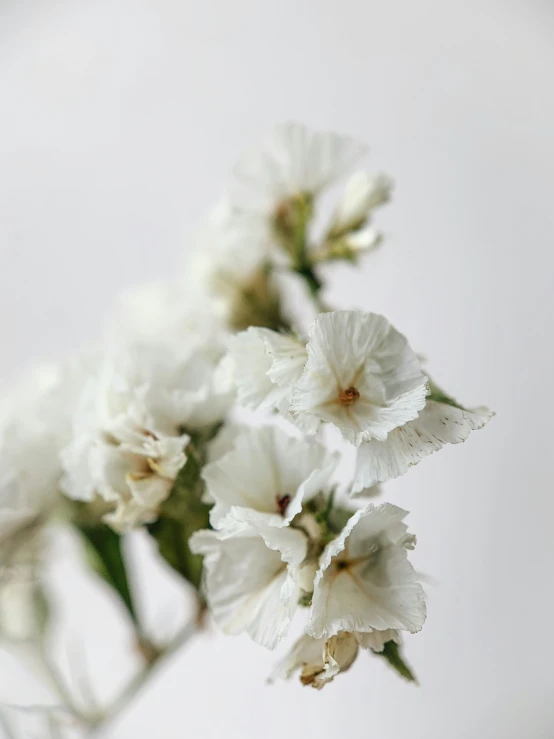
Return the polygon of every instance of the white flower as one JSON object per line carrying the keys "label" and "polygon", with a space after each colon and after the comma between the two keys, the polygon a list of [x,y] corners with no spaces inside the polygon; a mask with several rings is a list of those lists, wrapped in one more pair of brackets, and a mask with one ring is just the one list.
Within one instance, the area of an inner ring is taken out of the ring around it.
{"label": "white flower", "polygon": [[367,220],[374,208],[385,203],[389,200],[392,188],[392,183],[389,178],[383,175],[371,176],[367,173],[362,171],[354,174],[347,182],[343,196],[336,209],[330,228],[329,237],[335,237],[360,228]]}
{"label": "white flower", "polygon": [[211,524],[229,536],[247,528],[252,524],[280,527],[288,525],[296,515],[300,513],[303,505],[321,491],[329,491],[331,478],[338,464],[338,458],[316,443],[309,443],[291,437],[276,427],[252,428],[240,434],[235,440],[233,449],[218,461],[206,466],[201,474],[215,503],[210,515]]}
{"label": "white flower", "polygon": [[357,493],[378,483],[401,476],[411,467],[446,444],[455,444],[465,441],[473,430],[481,429],[494,415],[485,408],[467,410],[429,399],[417,419],[392,431],[384,441],[372,440],[363,444],[358,448],[356,464],[355,479],[352,492]]}
{"label": "white flower", "polygon": [[233,330],[244,328],[249,325],[267,325],[276,319],[278,298],[276,288],[265,268],[271,254],[271,242],[266,224],[261,220],[235,211],[224,201],[197,233],[193,245],[194,251],[188,262],[186,284],[190,297],[205,302],[227,327]]}
{"label": "white flower", "polygon": [[426,377],[422,374],[418,360],[404,336],[397,331],[380,315],[355,311],[336,311],[319,315],[310,331],[307,348],[308,358],[300,379],[295,385],[290,410],[292,414],[309,414],[321,420],[330,422],[339,428],[346,439],[356,445],[373,438],[382,440],[394,429],[414,419],[424,406],[428,389]]}
{"label": "white flower", "polygon": [[287,410],[290,403],[294,383],[299,379],[307,359],[306,346],[295,338],[263,328],[250,327],[229,340],[229,355],[232,365],[238,402],[248,408],[269,410],[278,409]]}
{"label": "white flower", "polygon": [[350,138],[332,133],[312,133],[303,125],[288,123],[276,127],[272,134],[262,147],[247,154],[235,169],[236,182],[231,192],[231,202],[237,207],[263,214],[273,219],[286,202],[299,196],[315,196],[350,169],[365,153],[365,147]]}
{"label": "white flower", "polygon": [[190,438],[189,432],[220,423],[229,407],[233,395],[218,375],[218,368],[211,357],[198,352],[184,359],[164,345],[142,344],[124,350],[121,354],[107,355],[95,379],[89,383],[75,418],[74,438],[63,454],[65,473],[63,488],[69,497],[79,500],[91,500],[97,495],[115,504],[115,511],[105,519],[118,530],[155,519],[159,505],[168,497],[178,472],[186,462],[185,450]]}
{"label": "white flower", "polygon": [[62,363],[39,366],[5,396],[0,407],[0,565],[19,550],[32,551],[32,542],[37,525],[55,508],[62,468],[60,458],[61,450],[71,437],[71,413],[94,362],[94,356],[86,354]]}
{"label": "white flower", "polygon": [[407,534],[407,528],[402,522],[407,512],[386,503],[376,507],[370,504],[353,515],[337,538],[328,544],[320,558],[320,567],[316,576],[313,599],[307,631],[313,638],[330,637],[341,631],[370,632],[377,630],[397,629],[415,632],[422,628],[426,614],[423,591],[412,566],[408,561],[406,549],[413,546],[414,539]]}
{"label": "white flower", "polygon": [[299,599],[298,568],[305,557],[307,549],[307,539],[300,531],[290,528],[263,527],[258,529],[253,528],[238,536],[222,539],[220,533],[206,530],[197,532],[190,539],[190,551],[204,555],[204,570],[208,604],[218,625],[228,634],[237,634],[246,631],[254,641],[273,649],[288,632]]}
{"label": "white flower", "polygon": [[281,678],[288,679],[299,670],[302,684],[311,686],[316,689],[320,689],[333,680],[336,675],[349,669],[358,655],[360,647],[379,652],[383,651],[385,644],[390,641],[399,642],[398,632],[392,630],[364,633],[340,632],[329,639],[323,638],[315,639],[308,635],[303,635],[294,645],[290,651],[278,665],[270,677],[270,681]]}

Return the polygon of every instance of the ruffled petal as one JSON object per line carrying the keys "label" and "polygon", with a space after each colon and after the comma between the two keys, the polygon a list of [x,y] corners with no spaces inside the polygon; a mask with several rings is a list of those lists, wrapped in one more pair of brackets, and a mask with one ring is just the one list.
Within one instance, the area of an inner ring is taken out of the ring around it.
{"label": "ruffled petal", "polygon": [[308,358],[301,376],[294,388],[290,410],[293,415],[308,414],[336,425],[350,442],[357,445],[370,438],[384,439],[389,432],[415,418],[424,406],[428,391],[427,378],[422,374],[419,361],[404,337],[380,315],[353,311],[337,311],[319,315],[311,329],[307,347]]}
{"label": "ruffled petal", "polygon": [[447,444],[455,444],[465,441],[471,432],[483,428],[494,415],[485,408],[466,410],[449,405],[429,400],[417,419],[391,432],[384,441],[371,440],[361,445],[358,450],[353,491],[355,493],[381,482],[401,476],[412,466]]}
{"label": "ruffled petal", "polygon": [[337,538],[328,544],[320,559],[320,568],[316,576],[308,632],[313,638],[330,637],[341,631],[369,632],[375,630],[400,629],[417,632],[424,623],[426,612],[423,592],[412,566],[408,561],[405,546],[405,527],[402,521],[407,512],[389,504],[376,507],[370,504],[353,515]]}
{"label": "ruffled petal", "polygon": [[216,621],[226,633],[235,634],[247,631],[254,641],[272,649],[287,633],[297,604],[299,591],[296,579],[296,563],[305,556],[306,546],[305,538],[300,532],[292,530],[266,531],[263,537],[253,529],[246,535],[222,540],[218,532],[208,531],[196,532],[190,539],[191,551],[204,555],[205,578],[208,603]]}
{"label": "ruffled petal", "polygon": [[202,474],[215,505],[210,514],[212,526],[231,536],[252,525],[265,524],[278,527],[285,526],[301,511],[302,504],[320,491],[327,490],[338,463],[337,456],[328,452],[323,446],[292,438],[276,427],[263,427],[244,431],[235,439],[233,449],[219,460],[206,466]]}

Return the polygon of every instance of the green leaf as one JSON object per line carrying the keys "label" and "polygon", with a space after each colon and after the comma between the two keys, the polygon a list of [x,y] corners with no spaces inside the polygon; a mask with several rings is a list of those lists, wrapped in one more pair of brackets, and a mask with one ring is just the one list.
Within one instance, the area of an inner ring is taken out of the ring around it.
{"label": "green leaf", "polygon": [[82,535],[86,544],[90,562],[93,568],[116,592],[124,604],[133,622],[138,626],[138,621],[128,579],[126,567],[122,551],[122,537],[112,529],[104,524],[93,526],[80,525],[78,528]]}
{"label": "green leaf", "polygon": [[312,296],[316,296],[324,285],[317,275],[312,265],[305,262],[300,264],[296,267],[295,272],[303,278]]}
{"label": "green leaf", "polygon": [[383,652],[373,652],[378,656],[383,657],[394,670],[401,676],[407,680],[413,682],[417,682],[417,679],[411,669],[404,660],[400,653],[400,647],[395,641],[388,641],[384,646]]}
{"label": "green leaf", "polygon": [[157,542],[160,553],[168,563],[173,568],[197,590],[200,588],[202,572],[202,557],[191,552],[188,542],[194,532],[209,527],[209,513],[210,507],[202,502],[203,483],[200,476],[202,461],[189,446],[187,462],[180,471],[168,499],[162,506],[158,519],[146,527],[150,534]]}
{"label": "green leaf", "polygon": [[185,523],[177,521],[171,518],[162,517],[147,527],[149,532],[157,542],[160,553],[170,566],[175,570],[197,590],[200,588],[202,575],[202,557],[191,552],[188,542],[190,537],[193,533]]}

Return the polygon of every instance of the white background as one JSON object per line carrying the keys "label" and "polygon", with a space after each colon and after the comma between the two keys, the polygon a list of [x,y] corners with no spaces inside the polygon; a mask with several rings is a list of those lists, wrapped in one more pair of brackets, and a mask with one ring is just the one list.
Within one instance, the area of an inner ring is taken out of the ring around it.
{"label": "white background", "polygon": [[[3,0],[0,6],[0,380],[9,380],[29,361],[57,357],[99,336],[112,300],[123,286],[170,275],[187,246],[187,235],[218,196],[237,153],[276,122],[291,119],[352,134],[371,144],[371,166],[391,173],[397,182],[395,200],[379,220],[389,241],[360,271],[337,269],[333,285],[334,303],[383,311],[431,361],[434,377],[467,404],[487,403],[498,415],[486,430],[428,460],[386,489],[389,499],[412,510],[411,525],[418,534],[417,567],[434,578],[429,590],[429,616],[424,632],[407,640],[407,653],[420,678],[420,688],[402,683],[376,659],[360,658],[353,669],[319,694],[293,683],[270,687],[264,683],[275,657],[247,641],[207,634],[180,655],[113,729],[119,739],[356,737],[382,739],[547,739],[554,735],[552,616],[553,608],[553,456],[554,304],[552,275],[554,238],[554,6],[546,0],[498,1],[250,0],[75,0],[71,2]],[[123,626],[110,626],[114,607],[97,600],[68,572],[75,608],[74,637],[94,641],[93,658],[110,665],[108,684],[119,671]],[[0,689],[22,686],[0,661]],[[156,583],[144,596],[153,612],[161,585]]]}

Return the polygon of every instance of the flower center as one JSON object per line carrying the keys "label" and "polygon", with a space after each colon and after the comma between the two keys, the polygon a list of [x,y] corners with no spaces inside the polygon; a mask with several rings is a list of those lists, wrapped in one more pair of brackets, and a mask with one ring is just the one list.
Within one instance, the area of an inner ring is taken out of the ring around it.
{"label": "flower center", "polygon": [[277,496],[276,500],[278,509],[280,515],[284,517],[286,513],[286,511],[291,499],[291,495],[286,495],[282,496]]}
{"label": "flower center", "polygon": [[348,406],[358,400],[360,396],[360,394],[357,388],[353,386],[351,386],[346,389],[340,392],[338,398],[341,405]]}

